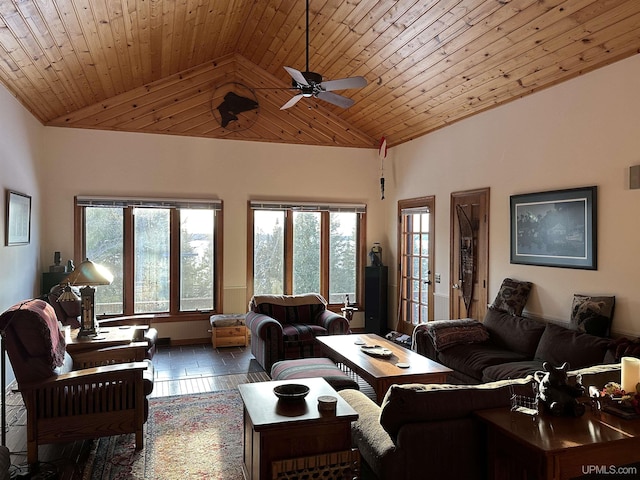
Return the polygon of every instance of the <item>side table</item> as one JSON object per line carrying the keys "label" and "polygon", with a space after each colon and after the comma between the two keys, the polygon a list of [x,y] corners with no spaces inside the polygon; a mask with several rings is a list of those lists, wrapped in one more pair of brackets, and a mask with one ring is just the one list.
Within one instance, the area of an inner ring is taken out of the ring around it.
{"label": "side table", "polygon": [[78,337],[79,329],[72,329],[65,326],[65,334],[66,348],[69,354],[73,356],[74,352],[93,350],[109,347],[127,345],[139,341],[143,341],[145,332],[149,327],[145,325],[137,326],[125,326],[99,327],[97,336]]}
{"label": "side table", "polygon": [[[310,379],[296,379],[295,383],[307,385],[311,390],[304,400],[291,402],[279,400],[273,392],[273,388],[278,385],[293,382],[289,381],[262,382],[247,384],[242,384],[238,386],[244,405],[243,475],[246,480],[266,480],[272,478],[272,462],[314,455],[351,450],[351,422],[358,418],[358,413],[349,406],[323,378],[312,378]],[[336,412],[327,413],[318,411],[318,396],[333,395],[337,400]]]}
{"label": "side table", "polygon": [[488,478],[495,480],[501,479],[526,478],[545,480],[566,480],[590,473],[599,468],[605,468],[611,473],[611,469],[637,462],[640,449],[640,420],[626,420],[607,413],[596,414],[588,410],[582,417],[555,417],[542,413],[534,423],[530,416],[510,411],[507,407],[495,409],[477,411],[476,415],[488,426],[489,473]]}

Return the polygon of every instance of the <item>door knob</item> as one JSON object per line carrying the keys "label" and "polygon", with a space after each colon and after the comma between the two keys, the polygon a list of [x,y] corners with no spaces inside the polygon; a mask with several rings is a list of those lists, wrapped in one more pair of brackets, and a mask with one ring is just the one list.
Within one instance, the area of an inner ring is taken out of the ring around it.
{"label": "door knob", "polygon": [[452,288],[454,289],[458,289],[461,287],[456,283],[452,285]]}

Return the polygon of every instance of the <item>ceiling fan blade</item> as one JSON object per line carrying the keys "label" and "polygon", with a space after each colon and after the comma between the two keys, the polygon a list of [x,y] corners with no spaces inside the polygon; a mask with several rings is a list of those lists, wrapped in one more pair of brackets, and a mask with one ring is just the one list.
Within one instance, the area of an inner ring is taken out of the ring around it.
{"label": "ceiling fan blade", "polygon": [[280,110],[288,109],[289,108],[295,105],[303,96],[302,94],[298,94],[293,97],[280,108]]}
{"label": "ceiling fan blade", "polygon": [[308,86],[309,84],[301,72],[295,69],[290,67],[284,66],[284,68],[290,75],[298,84]]}
{"label": "ceiling fan blade", "polygon": [[360,76],[351,77],[342,79],[332,80],[322,82],[320,85],[325,91],[341,90],[355,88],[359,88],[363,87],[367,85],[367,81],[364,77]]}
{"label": "ceiling fan blade", "polygon": [[334,93],[328,92],[320,92],[315,96],[318,98],[343,108],[347,108],[353,105],[355,101],[351,99]]}

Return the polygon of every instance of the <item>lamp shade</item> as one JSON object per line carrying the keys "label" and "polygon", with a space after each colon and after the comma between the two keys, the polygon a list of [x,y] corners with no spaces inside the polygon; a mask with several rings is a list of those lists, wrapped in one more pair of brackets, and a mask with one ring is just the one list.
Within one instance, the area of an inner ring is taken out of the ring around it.
{"label": "lamp shade", "polygon": [[113,280],[113,275],[103,266],[86,259],[86,260],[80,263],[76,268],[64,281],[72,285],[90,286],[107,285],[111,284]]}

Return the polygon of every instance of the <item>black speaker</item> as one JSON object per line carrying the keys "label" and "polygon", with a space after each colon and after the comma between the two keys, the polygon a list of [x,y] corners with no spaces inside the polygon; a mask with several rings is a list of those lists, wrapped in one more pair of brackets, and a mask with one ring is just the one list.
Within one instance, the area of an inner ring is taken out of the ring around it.
{"label": "black speaker", "polygon": [[365,329],[366,333],[372,333],[383,336],[388,332],[387,321],[387,288],[388,266],[369,266],[365,268],[365,297],[364,301],[365,311]]}

